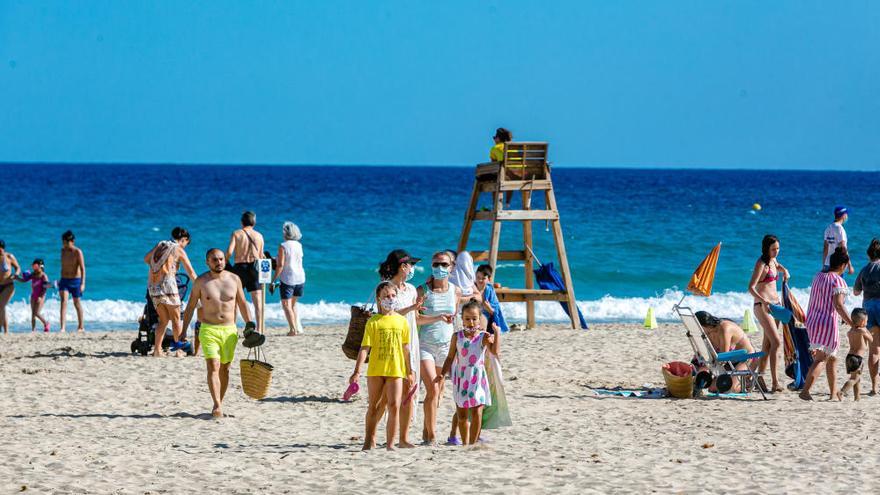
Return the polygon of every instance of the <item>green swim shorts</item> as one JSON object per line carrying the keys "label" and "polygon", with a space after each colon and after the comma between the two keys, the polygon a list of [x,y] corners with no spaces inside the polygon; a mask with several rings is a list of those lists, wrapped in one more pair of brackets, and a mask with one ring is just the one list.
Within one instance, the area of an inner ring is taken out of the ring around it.
{"label": "green swim shorts", "polygon": [[203,350],[205,359],[219,359],[222,365],[232,362],[238,339],[237,329],[235,325],[218,325],[203,323],[200,325],[199,338],[200,344]]}

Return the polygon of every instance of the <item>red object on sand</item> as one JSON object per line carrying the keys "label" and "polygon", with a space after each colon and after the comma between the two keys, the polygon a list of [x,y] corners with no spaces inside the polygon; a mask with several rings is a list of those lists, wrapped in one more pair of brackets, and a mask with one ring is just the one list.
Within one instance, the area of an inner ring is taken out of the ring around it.
{"label": "red object on sand", "polygon": [[359,384],[356,382],[350,384],[344,393],[343,400],[348,401],[353,396],[359,392]]}
{"label": "red object on sand", "polygon": [[665,369],[672,375],[680,377],[690,377],[693,373],[693,368],[691,364],[679,361],[675,361],[664,364],[663,367]]}
{"label": "red object on sand", "polygon": [[405,403],[409,402],[418,389],[418,384],[414,384],[413,386],[407,395],[403,403]]}

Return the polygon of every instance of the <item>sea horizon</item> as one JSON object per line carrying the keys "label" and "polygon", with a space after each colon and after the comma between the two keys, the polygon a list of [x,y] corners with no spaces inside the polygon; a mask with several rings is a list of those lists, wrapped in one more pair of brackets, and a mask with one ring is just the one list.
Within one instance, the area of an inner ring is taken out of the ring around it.
{"label": "sea horizon", "polygon": [[[437,250],[456,247],[473,181],[470,167],[213,165],[99,164],[1,164],[0,181],[16,192],[6,204],[8,218],[17,219],[0,230],[0,237],[26,270],[34,257],[44,258],[50,278],[57,279],[61,231],[72,229],[87,258],[88,288],[84,296],[87,329],[133,330],[143,307],[146,271],[142,255],[179,224],[194,234],[188,253],[197,272],[204,272],[203,251],[212,246],[224,248],[244,209],[254,210],[269,251],[276,252],[282,221],[293,220],[303,229],[307,285],[299,306],[305,325],[348,321],[350,305],[365,303],[378,277],[375,269],[390,249],[403,248],[424,259]],[[714,295],[695,303],[719,316],[740,319],[752,303],[746,287],[764,233],[776,233],[783,243],[780,261],[792,271],[794,293],[804,305],[812,277],[820,267],[822,234],[835,204],[846,203],[853,211],[847,227],[854,264],[859,269],[866,259],[864,250],[872,236],[880,236],[878,197],[860,171],[789,171],[594,168],[556,167],[553,178],[578,303],[588,322],[640,322],[650,307],[661,321],[672,319],[671,306],[680,299],[693,270],[716,243],[723,242]],[[14,331],[30,330],[29,285],[19,283],[8,313]],[[520,262],[499,262],[496,280],[505,286],[522,287],[524,265]],[[539,261],[557,261],[550,236],[540,221],[535,223],[535,248]],[[564,322],[564,314],[556,303],[538,303],[538,322]],[[471,234],[469,250],[488,249],[488,224],[482,221]],[[284,320],[276,295],[268,296],[267,323],[281,326]],[[502,250],[517,246],[521,229],[505,225],[502,229]],[[57,328],[58,294],[50,290],[44,312]],[[503,308],[513,322],[525,321],[525,306],[506,303]],[[425,277],[424,262],[416,277]]]}
{"label": "sea horizon", "polygon": [[[120,161],[12,161],[0,161],[0,166],[50,166],[54,167],[73,166],[96,166],[101,167],[134,166],[225,167],[361,167],[380,168],[384,167],[405,168],[468,168],[474,166],[478,163],[444,164],[369,163],[267,163],[263,162],[247,163],[220,162],[214,163],[182,162]],[[643,170],[666,171],[753,171],[757,170],[769,172],[867,173],[880,172],[880,163],[876,167],[846,169],[799,167],[780,167],[756,165],[745,166],[741,165],[653,165],[649,164],[613,165],[558,164],[551,162],[551,169],[600,170]]]}

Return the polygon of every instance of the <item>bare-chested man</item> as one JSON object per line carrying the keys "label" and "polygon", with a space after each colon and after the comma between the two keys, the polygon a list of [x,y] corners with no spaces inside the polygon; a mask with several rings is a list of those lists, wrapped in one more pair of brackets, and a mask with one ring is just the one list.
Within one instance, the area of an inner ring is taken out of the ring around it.
{"label": "bare-chested man", "polygon": [[253,327],[240,280],[234,274],[224,271],[226,260],[223,250],[212,248],[206,254],[206,262],[210,270],[199,276],[194,283],[191,295],[185,311],[183,328],[188,328],[197,306],[201,303],[199,339],[206,360],[207,372],[207,381],[213,402],[212,416],[222,417],[221,404],[229,383],[229,367],[233,359],[238,336],[235,320],[237,306],[246,322],[246,330]]}
{"label": "bare-chested man", "polygon": [[[262,312],[262,289],[258,282],[258,274],[255,261],[263,258],[264,239],[262,235],[254,229],[256,220],[255,213],[250,211],[246,211],[242,214],[241,221],[242,228],[233,232],[226,253],[227,259],[234,260],[233,271],[240,278],[243,288],[251,295],[251,299],[254,306],[256,322],[260,323]],[[258,328],[258,332],[262,332],[262,328]]]}
{"label": "bare-chested man", "polygon": [[73,301],[77,316],[78,323],[77,332],[84,332],[83,312],[80,300],[86,289],[86,269],[82,250],[74,245],[75,237],[72,231],[68,230],[62,234],[61,267],[61,277],[58,283],[58,289],[60,297],[60,331],[65,332],[68,292]]}

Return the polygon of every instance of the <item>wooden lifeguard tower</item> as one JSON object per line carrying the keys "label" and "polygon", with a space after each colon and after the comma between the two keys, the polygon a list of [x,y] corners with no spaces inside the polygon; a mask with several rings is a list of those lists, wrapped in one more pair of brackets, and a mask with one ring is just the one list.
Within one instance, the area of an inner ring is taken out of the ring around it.
{"label": "wooden lifeguard tower", "polygon": [[[501,302],[525,302],[527,306],[527,328],[535,328],[534,301],[555,301],[568,302],[572,329],[577,328],[578,316],[575,295],[567,258],[561,226],[548,163],[548,142],[509,142],[504,145],[503,161],[477,165],[475,183],[466,214],[458,248],[459,253],[466,250],[471,229],[474,221],[492,221],[489,251],[470,251],[475,262],[486,261],[495,270],[498,261],[524,261],[525,288],[500,288],[495,290]],[[551,225],[559,262],[559,267],[565,287],[564,291],[547,290],[535,288],[533,266],[535,259],[533,250],[532,221],[548,221]],[[521,221],[523,242],[521,250],[500,251],[501,222]],[[517,191],[522,195],[522,210],[505,209],[505,196]],[[492,193],[492,210],[477,211],[478,201],[481,193]],[[532,209],[532,192],[543,192],[545,199],[545,209]]]}

